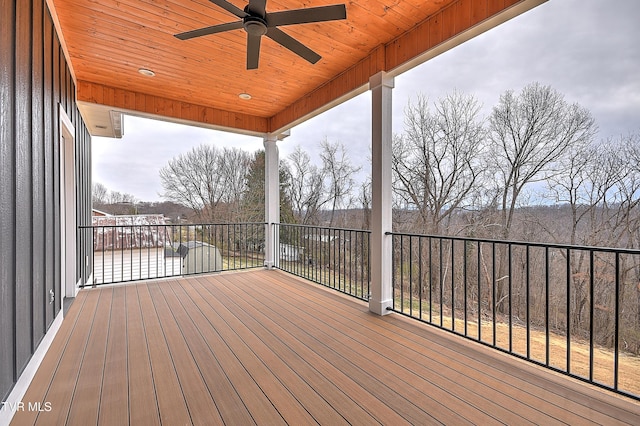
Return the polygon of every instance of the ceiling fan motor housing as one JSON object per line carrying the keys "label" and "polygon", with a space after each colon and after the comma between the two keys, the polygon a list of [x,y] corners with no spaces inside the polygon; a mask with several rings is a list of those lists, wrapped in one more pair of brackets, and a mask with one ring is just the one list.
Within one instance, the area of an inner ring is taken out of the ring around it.
{"label": "ceiling fan motor housing", "polygon": [[247,16],[243,18],[243,26],[246,32],[251,35],[256,36],[261,36],[267,33],[267,25],[266,21],[262,18],[258,16],[247,15]]}

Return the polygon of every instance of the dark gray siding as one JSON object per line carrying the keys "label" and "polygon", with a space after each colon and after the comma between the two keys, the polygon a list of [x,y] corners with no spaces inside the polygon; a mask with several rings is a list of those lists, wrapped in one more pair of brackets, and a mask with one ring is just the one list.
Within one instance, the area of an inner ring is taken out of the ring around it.
{"label": "dark gray siding", "polygon": [[[0,102],[0,257],[0,394],[3,401],[11,390],[59,311],[60,291],[60,187],[59,111],[61,104],[75,127],[77,225],[89,225],[91,211],[90,138],[75,103],[75,86],[50,15],[44,0],[8,0],[0,2]],[[89,256],[90,242],[80,240],[78,244],[76,279],[87,280],[90,270],[84,256]],[[49,290],[55,290],[57,304],[49,304]]]}
{"label": "dark gray siding", "polygon": [[4,0],[0,5],[0,14],[3,20],[0,30],[0,210],[0,256],[2,260],[0,264],[0,322],[2,329],[0,336],[0,394],[4,395],[14,382],[14,356],[15,350],[14,333],[11,328],[14,324],[15,312],[15,287],[12,283],[15,279],[15,257],[13,245],[15,240],[15,174],[15,142],[14,137],[15,71],[15,4]]}

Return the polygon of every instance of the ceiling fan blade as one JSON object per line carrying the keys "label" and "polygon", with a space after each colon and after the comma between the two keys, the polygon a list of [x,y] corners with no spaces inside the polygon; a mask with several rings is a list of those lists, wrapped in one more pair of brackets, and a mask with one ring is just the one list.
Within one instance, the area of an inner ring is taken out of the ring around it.
{"label": "ceiling fan blade", "polygon": [[307,23],[346,19],[346,10],[345,5],[334,5],[284,11],[269,13],[266,18],[269,27]]}
{"label": "ceiling fan blade", "polygon": [[258,36],[247,34],[247,69],[258,69],[259,56],[260,50],[261,36]]}
{"label": "ceiling fan blade", "polygon": [[303,58],[314,65],[321,57],[321,56],[287,34],[277,28],[268,28],[266,35],[268,37],[290,50]]}
{"label": "ceiling fan blade", "polygon": [[243,18],[248,15],[245,11],[228,2],[229,1],[221,0],[208,0],[211,2],[236,16],[240,18]]}
{"label": "ceiling fan blade", "polygon": [[181,40],[185,40],[206,35],[219,33],[232,30],[243,28],[243,21],[234,22],[216,25],[177,34],[173,35],[177,38]]}
{"label": "ceiling fan blade", "polygon": [[262,17],[265,17],[266,13],[266,0],[249,0],[248,9],[251,13],[256,14]]}

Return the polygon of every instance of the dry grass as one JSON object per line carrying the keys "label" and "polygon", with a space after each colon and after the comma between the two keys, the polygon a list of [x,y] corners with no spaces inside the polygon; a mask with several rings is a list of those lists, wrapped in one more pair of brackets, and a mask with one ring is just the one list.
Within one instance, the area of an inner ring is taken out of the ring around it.
{"label": "dry grass", "polygon": [[[567,367],[567,339],[565,335],[549,332],[549,365],[560,370],[585,378],[589,379],[590,353],[590,347],[588,342],[572,338],[570,342],[570,371]],[[618,386],[619,390],[640,396],[640,357],[620,351],[619,356]],[[595,346],[593,353],[593,381],[612,388],[614,384],[614,353],[611,349]],[[538,362],[546,364],[547,339],[545,331],[531,328],[529,340],[529,358]],[[511,352],[527,357],[527,331],[525,326],[513,324],[511,332]],[[505,350],[509,351],[509,324],[502,322],[496,322],[495,333],[495,346]],[[494,336],[493,324],[489,318],[481,327],[481,341],[486,343],[493,344]],[[452,331],[452,320],[450,316],[443,315],[442,323],[438,312],[432,311],[431,323]],[[468,321],[466,335],[474,339],[478,340],[478,322]],[[461,334],[465,334],[465,324],[463,320],[456,318],[454,331]],[[423,310],[423,319],[429,321],[429,310]],[[412,314],[417,317],[420,311],[414,308]],[[409,313],[406,305],[404,313]]]}

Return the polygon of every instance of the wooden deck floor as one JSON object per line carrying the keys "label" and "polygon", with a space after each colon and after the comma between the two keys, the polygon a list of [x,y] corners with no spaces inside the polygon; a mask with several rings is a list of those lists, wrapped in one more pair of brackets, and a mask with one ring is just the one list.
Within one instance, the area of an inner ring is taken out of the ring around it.
{"label": "wooden deck floor", "polygon": [[23,401],[27,403],[41,402],[42,411],[19,411],[12,424],[77,425],[288,424],[292,425],[315,424],[511,424],[640,424],[640,404],[556,374],[397,315],[379,317],[369,313],[366,304],[281,272],[260,270],[81,290]]}

